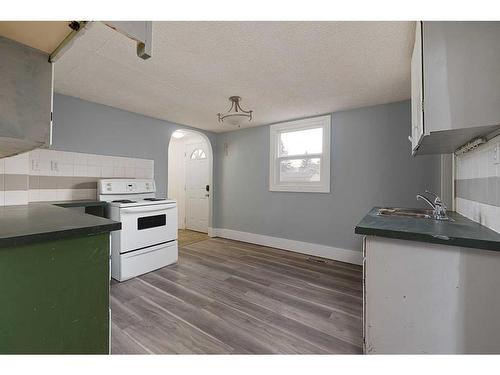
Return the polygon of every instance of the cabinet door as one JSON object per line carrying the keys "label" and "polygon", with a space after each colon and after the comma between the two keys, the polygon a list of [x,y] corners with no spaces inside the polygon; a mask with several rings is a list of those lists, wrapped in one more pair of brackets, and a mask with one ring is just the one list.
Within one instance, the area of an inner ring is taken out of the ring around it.
{"label": "cabinet door", "polygon": [[422,111],[423,95],[422,48],[422,22],[417,22],[416,26],[414,47],[411,62],[411,109],[412,113],[411,118],[411,133],[412,151],[415,152],[419,145],[424,132],[424,120]]}
{"label": "cabinet door", "polygon": [[367,331],[366,318],[366,273],[367,267],[366,263],[367,257],[366,259],[367,254],[366,253],[367,239],[365,235],[363,238],[363,265],[362,263],[363,271],[363,278],[362,282],[363,294],[363,352],[365,355],[367,351],[366,344],[366,337]]}
{"label": "cabinet door", "polygon": [[460,248],[450,246],[369,236],[366,238],[365,287],[365,354],[450,354],[463,352],[459,344],[463,337],[469,334],[456,311],[465,308],[459,303],[457,285],[459,285]]}
{"label": "cabinet door", "polygon": [[49,143],[51,123],[52,88],[52,65],[48,61],[48,54],[36,50],[22,44],[0,37],[0,158],[5,157],[45,146]]}
{"label": "cabinet door", "polygon": [[425,120],[426,132],[433,132],[496,125],[500,123],[500,22],[423,22],[423,36]]}

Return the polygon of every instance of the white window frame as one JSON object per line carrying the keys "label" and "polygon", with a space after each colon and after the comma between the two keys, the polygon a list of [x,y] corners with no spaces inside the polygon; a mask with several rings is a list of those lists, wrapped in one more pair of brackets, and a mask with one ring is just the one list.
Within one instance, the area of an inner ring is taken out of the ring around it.
{"label": "white window frame", "polygon": [[[330,193],[330,149],[331,115],[310,118],[286,122],[273,125],[270,126],[270,158],[269,191],[294,192],[305,192]],[[281,133],[286,132],[312,129],[321,127],[323,130],[322,154],[308,154],[307,158],[320,158],[320,181],[316,182],[279,182],[279,171],[280,161],[288,159],[298,159],[306,155],[279,156],[279,142]]]}

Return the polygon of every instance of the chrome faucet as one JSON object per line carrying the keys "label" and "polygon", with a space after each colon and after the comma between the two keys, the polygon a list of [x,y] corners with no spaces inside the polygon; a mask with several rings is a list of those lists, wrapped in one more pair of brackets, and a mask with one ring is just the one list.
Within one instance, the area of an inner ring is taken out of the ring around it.
{"label": "chrome faucet", "polygon": [[433,209],[433,218],[437,220],[447,220],[449,219],[446,213],[446,207],[439,196],[436,194],[432,192],[426,190],[425,193],[432,195],[434,198],[434,203],[425,196],[421,194],[417,194],[416,199],[419,200],[419,199],[423,200],[429,204]]}

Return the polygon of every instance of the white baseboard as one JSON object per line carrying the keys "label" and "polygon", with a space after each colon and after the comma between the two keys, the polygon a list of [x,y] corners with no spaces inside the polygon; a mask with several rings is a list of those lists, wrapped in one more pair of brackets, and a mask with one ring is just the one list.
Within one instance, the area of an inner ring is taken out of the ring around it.
{"label": "white baseboard", "polygon": [[222,228],[209,228],[209,237],[219,237],[271,247],[324,258],[360,265],[362,264],[362,252],[318,244],[304,242],[258,234]]}

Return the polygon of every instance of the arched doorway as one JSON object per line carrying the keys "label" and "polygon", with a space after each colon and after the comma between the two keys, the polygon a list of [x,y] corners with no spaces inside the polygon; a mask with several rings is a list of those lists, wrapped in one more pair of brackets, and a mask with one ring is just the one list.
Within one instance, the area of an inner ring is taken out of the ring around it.
{"label": "arched doorway", "polygon": [[167,187],[168,197],[177,201],[178,205],[178,221],[179,229],[199,232],[209,234],[212,221],[213,193],[212,189],[213,171],[213,152],[210,141],[205,134],[189,129],[178,129],[171,135],[168,147],[168,172]]}

